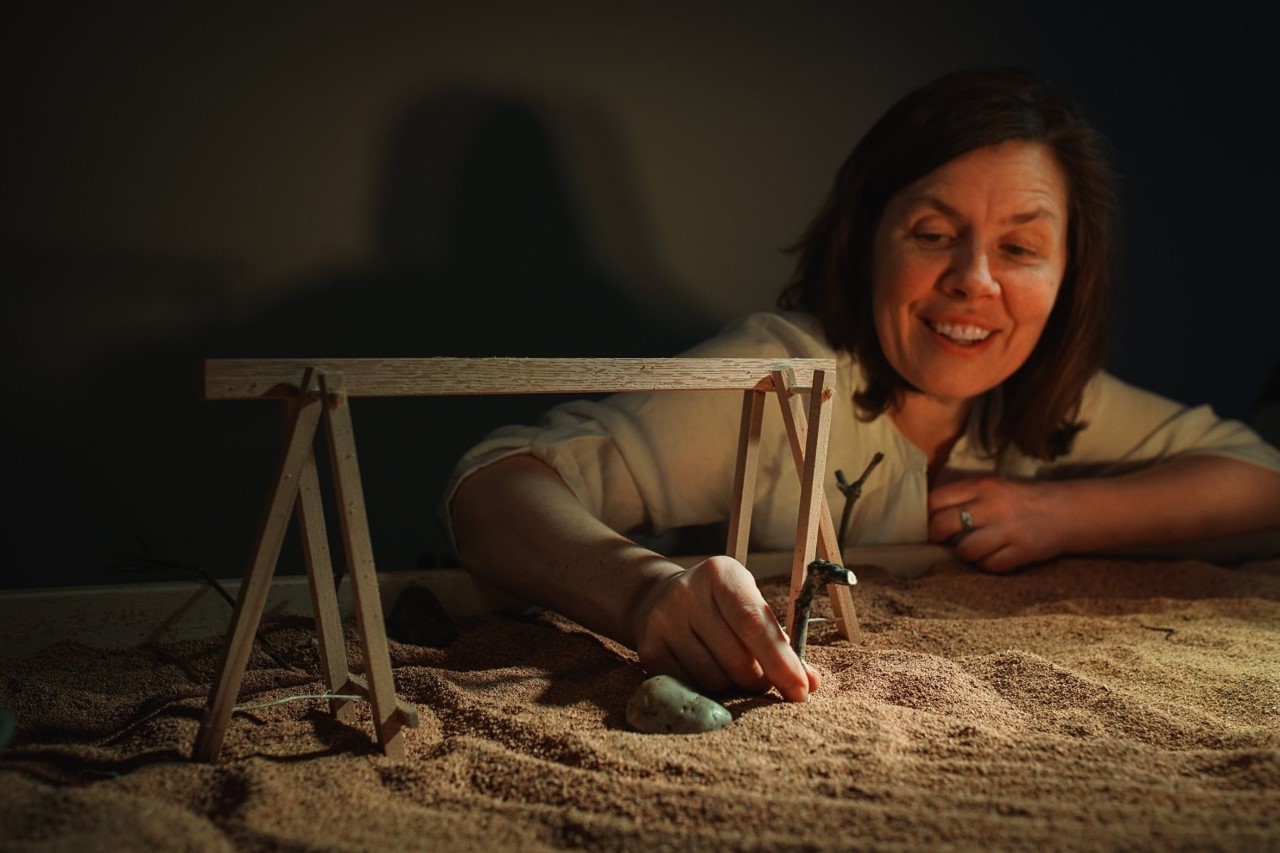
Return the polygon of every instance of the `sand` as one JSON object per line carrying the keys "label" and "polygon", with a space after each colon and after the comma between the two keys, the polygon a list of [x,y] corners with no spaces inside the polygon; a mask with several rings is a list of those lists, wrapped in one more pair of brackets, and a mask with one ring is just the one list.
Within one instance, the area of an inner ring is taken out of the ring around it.
{"label": "sand", "polygon": [[[858,646],[839,639],[828,621],[811,630],[809,656],[826,683],[806,704],[786,704],[775,695],[721,697],[736,718],[724,731],[694,736],[646,735],[627,730],[623,706],[644,675],[629,652],[550,614],[521,620],[485,616],[459,622],[460,638],[443,650],[391,644],[398,693],[420,708],[421,726],[408,732],[408,760],[388,760],[371,743],[365,704],[353,726],[336,722],[317,700],[292,702],[234,715],[219,764],[194,764],[187,759],[221,644],[218,639],[120,651],[61,643],[33,656],[0,659],[0,706],[17,714],[18,736],[0,756],[0,847],[25,850],[154,849],[222,850],[765,849],[1280,849],[1280,560],[1227,569],[1197,562],[1161,563],[1068,559],[1004,578],[952,566],[909,581],[862,569],[855,596],[865,636]],[[309,624],[294,620],[270,623],[269,638],[299,669],[292,671],[255,652],[239,701],[247,705],[321,690]],[[779,610],[786,588],[770,580],[764,590]]]}

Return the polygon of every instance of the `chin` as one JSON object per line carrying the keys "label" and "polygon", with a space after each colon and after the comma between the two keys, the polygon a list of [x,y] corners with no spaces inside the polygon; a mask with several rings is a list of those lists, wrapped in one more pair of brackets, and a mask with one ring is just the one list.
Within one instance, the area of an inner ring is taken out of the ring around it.
{"label": "chin", "polygon": [[955,377],[940,380],[936,377],[903,375],[917,394],[942,401],[955,402],[966,402],[981,396],[997,387],[1003,382],[1003,378],[972,379]]}
{"label": "chin", "polygon": [[996,386],[974,387],[949,387],[921,388],[917,385],[919,395],[947,403],[968,403],[980,397]]}

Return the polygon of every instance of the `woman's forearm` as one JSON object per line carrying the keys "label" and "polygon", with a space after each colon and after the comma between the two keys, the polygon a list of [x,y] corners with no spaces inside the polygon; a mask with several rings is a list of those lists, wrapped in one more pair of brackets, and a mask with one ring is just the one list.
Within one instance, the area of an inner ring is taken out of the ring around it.
{"label": "woman's forearm", "polygon": [[626,539],[589,514],[555,471],[532,456],[523,455],[506,458],[470,476],[460,485],[451,502],[451,514],[460,561],[473,573],[517,598],[550,608],[589,628],[634,648],[636,643],[633,613],[654,587],[681,570],[674,563]]}
{"label": "woman's forearm", "polygon": [[1061,512],[1063,551],[1079,553],[1104,552],[1203,541],[1280,528],[1280,474],[1252,464],[1223,457],[1205,455],[1184,457],[1117,477],[1064,481]]}

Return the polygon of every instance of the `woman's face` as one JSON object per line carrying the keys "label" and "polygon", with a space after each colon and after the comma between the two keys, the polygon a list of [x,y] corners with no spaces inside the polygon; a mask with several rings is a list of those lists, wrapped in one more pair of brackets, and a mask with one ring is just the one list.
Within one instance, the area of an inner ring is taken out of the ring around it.
{"label": "woman's face", "polygon": [[1025,362],[1039,339],[1055,301],[1067,262],[1068,184],[1051,150],[1037,143],[1012,141],[968,152],[933,171],[891,198],[877,229],[873,249],[873,311],[877,335],[889,363],[918,391],[944,402],[966,401],[999,385]]}

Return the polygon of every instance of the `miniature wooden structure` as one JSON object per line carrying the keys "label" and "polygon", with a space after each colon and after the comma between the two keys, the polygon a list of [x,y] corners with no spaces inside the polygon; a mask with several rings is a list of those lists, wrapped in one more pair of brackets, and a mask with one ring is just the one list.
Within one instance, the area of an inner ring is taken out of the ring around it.
{"label": "miniature wooden structure", "polygon": [[[364,696],[371,702],[376,740],[389,757],[404,757],[403,727],[417,725],[416,707],[396,699],[348,402],[351,397],[430,396],[651,391],[742,390],[742,419],[726,554],[746,561],[765,393],[777,394],[802,487],[787,622],[794,629],[794,603],[808,565],[818,555],[839,563],[834,526],[821,489],[830,427],[835,361],[827,359],[601,359],[425,358],[421,359],[212,359],[205,362],[203,397],[208,400],[278,399],[284,402],[290,429],[193,750],[195,760],[217,760],[244,674],[290,516],[296,504],[325,679],[331,694]],[[325,418],[344,546],[365,665],[364,679],[349,672],[333,580],[313,445],[321,415]],[[829,587],[841,634],[854,640],[858,629],[848,587]],[[354,714],[350,699],[333,699],[330,711],[347,722]],[[807,414],[798,397],[809,394]]]}

